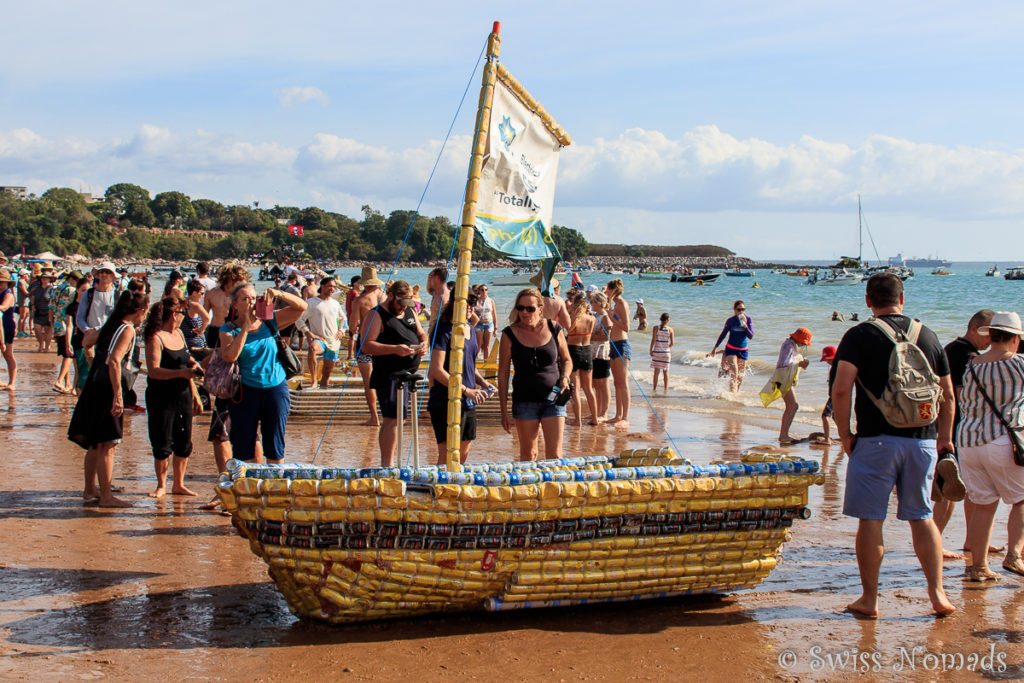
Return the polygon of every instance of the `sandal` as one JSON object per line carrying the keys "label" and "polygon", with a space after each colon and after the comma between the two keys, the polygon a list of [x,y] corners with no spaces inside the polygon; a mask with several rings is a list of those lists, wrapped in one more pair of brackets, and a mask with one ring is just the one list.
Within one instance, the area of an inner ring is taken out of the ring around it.
{"label": "sandal", "polygon": [[1001,579],[1000,575],[994,572],[987,566],[983,566],[967,565],[965,577],[970,581],[974,582],[997,581]]}
{"label": "sandal", "polygon": [[1017,575],[1024,576],[1024,562],[1019,554],[1011,552],[1007,552],[1002,565],[1004,570],[1008,571]]}

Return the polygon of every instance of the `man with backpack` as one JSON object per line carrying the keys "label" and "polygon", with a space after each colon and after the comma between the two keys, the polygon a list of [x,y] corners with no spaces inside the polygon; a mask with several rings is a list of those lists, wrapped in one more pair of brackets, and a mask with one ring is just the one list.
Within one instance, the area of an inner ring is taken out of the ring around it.
{"label": "man with backpack", "polygon": [[[914,548],[926,578],[928,594],[935,616],[945,616],[955,611],[942,586],[942,539],[932,518],[930,491],[938,453],[952,452],[952,424],[955,406],[947,359],[934,332],[903,314],[904,297],[902,281],[893,274],[876,274],[867,280],[865,300],[875,317],[846,331],[835,356],[838,366],[832,392],[835,422],[844,449],[850,456],[845,489],[844,515],[859,518],[856,552],[863,594],[846,608],[859,617],[878,618],[878,578],[884,552],[882,528],[892,490],[896,488],[898,503],[897,518],[910,523]],[[857,422],[856,435],[851,430],[851,406]],[[854,383],[857,387],[856,402],[852,401]]]}

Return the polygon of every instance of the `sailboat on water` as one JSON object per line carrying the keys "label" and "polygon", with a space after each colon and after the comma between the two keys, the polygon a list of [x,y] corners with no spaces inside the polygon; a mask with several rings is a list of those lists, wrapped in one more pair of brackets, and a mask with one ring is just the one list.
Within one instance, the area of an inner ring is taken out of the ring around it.
{"label": "sailboat on water", "polygon": [[[730,591],[757,586],[775,566],[793,520],[807,518],[808,487],[823,481],[816,462],[774,454],[747,453],[742,460],[696,466],[669,448],[648,448],[554,460],[460,465],[461,359],[463,340],[456,331],[451,349],[446,466],[421,466],[414,447],[410,467],[344,469],[302,464],[267,466],[231,461],[216,488],[238,531],[263,560],[294,615],[337,623],[454,610],[502,610]],[[488,40],[474,144],[460,228],[454,310],[457,322],[464,321],[474,234],[519,259],[555,252],[549,232],[556,152],[571,143],[569,137],[499,62],[500,28],[496,22]],[[485,202],[500,192],[525,198],[539,210],[515,213]]]}

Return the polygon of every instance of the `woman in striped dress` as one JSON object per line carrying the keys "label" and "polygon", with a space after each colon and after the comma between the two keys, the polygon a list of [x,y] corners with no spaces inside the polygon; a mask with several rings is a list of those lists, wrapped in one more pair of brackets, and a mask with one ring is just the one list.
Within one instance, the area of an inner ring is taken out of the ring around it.
{"label": "woman in striped dress", "polygon": [[671,360],[671,349],[674,344],[674,330],[668,325],[670,317],[668,313],[662,313],[660,317],[660,324],[653,329],[649,352],[651,359],[651,366],[653,370],[653,387],[657,389],[659,370],[663,373],[665,390],[667,391],[669,378],[669,367]]}
{"label": "woman in striped dress", "polygon": [[1015,464],[1005,423],[1015,429],[1024,426],[1024,359],[1017,352],[1022,330],[1020,317],[1015,313],[999,312],[994,315],[989,325],[977,328],[980,334],[988,334],[991,342],[989,350],[969,362],[959,397],[960,421],[956,437],[959,462],[968,497],[976,506],[967,529],[967,547],[971,554],[971,563],[967,569],[968,578],[974,582],[999,580],[1000,575],[990,570],[987,565],[988,551],[995,513],[1000,499],[1012,506],[1008,518],[1008,549],[1002,566],[1006,570],[1024,577],[1024,562],[1020,556],[1024,547],[1024,468]]}

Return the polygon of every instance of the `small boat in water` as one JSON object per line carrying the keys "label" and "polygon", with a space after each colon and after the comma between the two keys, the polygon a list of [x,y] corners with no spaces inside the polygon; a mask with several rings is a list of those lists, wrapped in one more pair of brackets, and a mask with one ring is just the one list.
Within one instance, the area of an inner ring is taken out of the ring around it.
{"label": "small boat in water", "polygon": [[1024,280],[1024,266],[1018,266],[1009,268],[1004,275],[1004,279],[1009,280]]}
{"label": "small boat in water", "polygon": [[638,273],[638,279],[643,280],[670,280],[673,274],[660,271],[651,271],[643,272],[644,271]]}
{"label": "small boat in water", "polygon": [[820,277],[817,270],[808,278],[806,284],[821,286],[833,286],[856,285],[861,283],[864,279],[864,275],[860,273],[851,272],[845,269],[841,269],[828,272]]}
{"label": "small boat in water", "polygon": [[988,277],[999,277],[1001,274],[999,270],[998,265],[994,265],[984,274]]}
{"label": "small boat in water", "polygon": [[718,279],[721,275],[721,273],[704,272],[695,274],[685,275],[674,274],[670,277],[672,282],[687,283],[694,283],[698,282],[705,283],[712,282]]}
{"label": "small boat in water", "polygon": [[937,267],[931,271],[931,275],[953,275],[953,272],[943,267]]}
{"label": "small boat in water", "polygon": [[729,270],[724,272],[725,276],[730,277],[753,277],[753,272],[749,271],[745,271],[738,269],[733,270]]}

